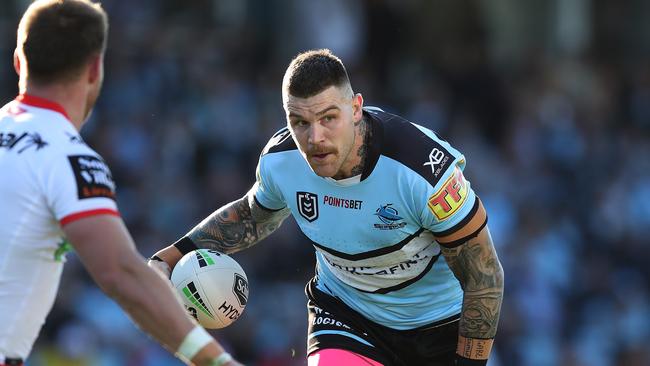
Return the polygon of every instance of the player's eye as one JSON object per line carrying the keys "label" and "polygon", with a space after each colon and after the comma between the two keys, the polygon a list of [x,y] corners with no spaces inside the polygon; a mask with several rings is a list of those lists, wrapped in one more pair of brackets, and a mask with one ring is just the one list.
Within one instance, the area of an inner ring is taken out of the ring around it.
{"label": "player's eye", "polygon": [[291,123],[294,128],[302,128],[307,126],[309,124],[304,120],[293,120]]}

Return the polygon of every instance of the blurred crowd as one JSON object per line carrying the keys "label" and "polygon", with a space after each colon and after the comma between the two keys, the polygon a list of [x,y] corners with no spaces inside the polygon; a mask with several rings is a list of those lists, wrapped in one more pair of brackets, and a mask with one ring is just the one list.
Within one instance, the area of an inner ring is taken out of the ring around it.
{"label": "blurred crowd", "polygon": [[[466,175],[486,205],[492,235],[506,274],[505,298],[491,366],[521,365],[632,366],[649,365],[650,309],[650,35],[650,3],[643,0],[554,0],[428,1],[406,0],[198,0],[188,3],[169,0],[102,1],[111,21],[103,94],[82,135],[108,162],[118,185],[118,206],[143,255],[147,256],[181,236],[220,205],[243,196],[254,181],[257,158],[268,138],[285,124],[280,87],[284,71],[292,56],[305,49],[327,47],[344,60],[356,92],[363,93],[367,105],[375,105],[431,128],[467,156]],[[291,218],[274,235],[251,249],[234,255],[248,273],[251,297],[243,316],[229,328],[213,332],[240,361],[253,366],[305,365],[306,303],[302,288],[314,269],[313,249],[301,239]],[[181,365],[136,329],[116,304],[104,296],[91,281],[74,255],[69,255],[58,299],[27,365],[54,365]],[[0,95],[5,103],[18,93],[11,63],[17,22],[28,1],[4,0],[0,17]]]}

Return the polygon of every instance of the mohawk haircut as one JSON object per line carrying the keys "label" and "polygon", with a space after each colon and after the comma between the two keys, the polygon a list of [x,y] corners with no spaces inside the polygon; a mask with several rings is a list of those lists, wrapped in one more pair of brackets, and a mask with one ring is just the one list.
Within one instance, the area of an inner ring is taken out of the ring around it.
{"label": "mohawk haircut", "polygon": [[340,87],[345,85],[350,86],[349,78],[346,70],[341,60],[328,49],[319,49],[317,50],[312,50],[301,53],[292,60],[286,71],[283,81],[283,96],[289,95],[300,98],[308,98],[313,96],[332,86]]}

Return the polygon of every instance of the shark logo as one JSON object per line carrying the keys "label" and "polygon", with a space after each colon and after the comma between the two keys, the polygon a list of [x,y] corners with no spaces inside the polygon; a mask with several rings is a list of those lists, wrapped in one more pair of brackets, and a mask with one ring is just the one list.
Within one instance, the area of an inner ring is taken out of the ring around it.
{"label": "shark logo", "polygon": [[401,219],[403,218],[398,215],[398,211],[394,208],[390,206],[393,204],[386,204],[388,205],[383,205],[378,208],[375,213],[384,224],[389,224]]}
{"label": "shark logo", "polygon": [[403,217],[399,216],[399,212],[390,204],[385,204],[387,205],[382,205],[376,210],[375,214],[383,224],[374,224],[374,227],[383,230],[389,230],[398,229],[406,226],[406,223],[399,220],[403,220]]}

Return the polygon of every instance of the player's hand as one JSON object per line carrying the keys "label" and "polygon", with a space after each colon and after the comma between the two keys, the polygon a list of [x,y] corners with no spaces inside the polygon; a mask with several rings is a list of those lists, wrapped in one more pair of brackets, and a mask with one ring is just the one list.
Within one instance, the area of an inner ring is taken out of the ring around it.
{"label": "player's hand", "polygon": [[170,278],[171,274],[171,269],[169,265],[164,261],[154,256],[147,261],[147,265],[155,270],[159,271],[166,278]]}

